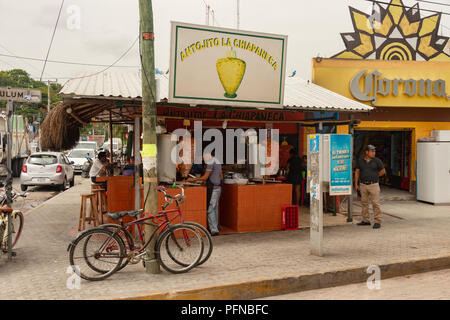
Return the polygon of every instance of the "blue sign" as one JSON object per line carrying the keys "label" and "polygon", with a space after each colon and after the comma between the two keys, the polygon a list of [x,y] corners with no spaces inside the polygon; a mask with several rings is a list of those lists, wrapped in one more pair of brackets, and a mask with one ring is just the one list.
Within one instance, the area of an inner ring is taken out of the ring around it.
{"label": "blue sign", "polygon": [[352,191],[352,160],[351,139],[351,135],[346,135],[332,134],[330,137],[330,195],[351,195]]}
{"label": "blue sign", "polygon": [[316,134],[317,135],[309,135],[309,139],[310,145],[309,143],[310,152],[319,152],[320,150],[320,135]]}

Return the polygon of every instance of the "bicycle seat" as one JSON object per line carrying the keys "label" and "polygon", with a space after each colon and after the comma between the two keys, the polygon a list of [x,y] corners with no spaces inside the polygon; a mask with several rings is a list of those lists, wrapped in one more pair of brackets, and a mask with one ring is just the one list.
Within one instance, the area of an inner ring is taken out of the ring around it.
{"label": "bicycle seat", "polygon": [[133,217],[137,216],[140,212],[140,210],[132,210],[128,211],[112,212],[107,213],[109,214],[108,215],[111,219],[116,220],[117,220],[127,215]]}

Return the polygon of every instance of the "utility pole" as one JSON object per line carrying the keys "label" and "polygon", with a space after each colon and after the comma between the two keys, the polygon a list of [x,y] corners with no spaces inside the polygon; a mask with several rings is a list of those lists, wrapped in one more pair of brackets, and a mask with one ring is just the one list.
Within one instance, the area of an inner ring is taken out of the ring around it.
{"label": "utility pole", "polygon": [[240,25],[240,0],[237,0],[237,27],[235,28],[239,29]]}
{"label": "utility pole", "polygon": [[48,99],[47,108],[47,112],[50,112],[50,105],[51,101],[50,90],[50,80],[48,80]]}
{"label": "utility pole", "polygon": [[[154,44],[152,0],[139,0],[141,42],[142,84],[142,111],[143,133],[143,142],[142,159],[144,175],[144,199],[147,198],[144,208],[145,212],[150,212],[154,214],[158,213],[158,198],[157,189],[158,183],[157,179],[156,156],[157,152],[156,147],[156,102],[155,100],[156,88],[154,58]],[[156,241],[156,236],[147,247],[146,271],[153,274],[160,273],[160,267],[155,255],[154,249]],[[150,225],[145,225],[145,238],[146,242],[156,228]]]}
{"label": "utility pole", "polygon": [[[12,202],[12,183],[13,181],[12,172],[12,123],[11,118],[13,114],[13,101],[8,101],[6,110],[7,112],[7,173],[7,178],[5,188],[7,201],[7,205],[11,208]],[[12,247],[12,215],[8,212],[8,221],[7,225],[8,235],[7,241],[8,251],[8,260],[11,261],[13,256]]]}
{"label": "utility pole", "polygon": [[208,5],[206,5],[206,12],[205,21],[205,25],[209,25],[209,20],[210,10],[210,6]]}

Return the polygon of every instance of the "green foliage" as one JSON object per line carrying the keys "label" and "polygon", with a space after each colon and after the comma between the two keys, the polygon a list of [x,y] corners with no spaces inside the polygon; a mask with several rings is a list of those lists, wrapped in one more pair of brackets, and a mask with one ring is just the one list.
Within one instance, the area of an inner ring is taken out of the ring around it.
{"label": "green foliage", "polygon": [[[42,103],[16,103],[14,104],[17,114],[26,116],[30,122],[37,119],[39,116],[42,121],[46,113],[48,97],[48,90],[46,82],[37,81],[31,78],[29,74],[25,70],[19,69],[14,69],[7,71],[0,71],[0,87],[5,87],[9,86],[19,88],[39,89],[42,93]],[[57,95],[63,86],[58,83],[51,83],[50,88],[50,100],[52,104],[61,100],[61,98]],[[7,102],[0,102],[0,108],[5,108]]]}

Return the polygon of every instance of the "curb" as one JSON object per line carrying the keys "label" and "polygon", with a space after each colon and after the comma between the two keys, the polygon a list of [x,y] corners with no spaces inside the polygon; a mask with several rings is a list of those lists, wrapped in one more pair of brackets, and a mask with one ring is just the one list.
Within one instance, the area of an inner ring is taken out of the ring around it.
{"label": "curb", "polygon": [[[320,273],[312,274],[307,274],[271,279],[248,281],[227,285],[216,286],[197,289],[158,293],[148,295],[123,298],[120,300],[215,300],[219,299],[230,300],[244,300],[261,298],[297,292],[340,286],[367,281],[370,275],[367,271],[367,267],[360,267],[351,269]],[[381,278],[383,279],[450,268],[450,256],[441,256],[437,257],[392,263],[379,266],[381,270]]]}

